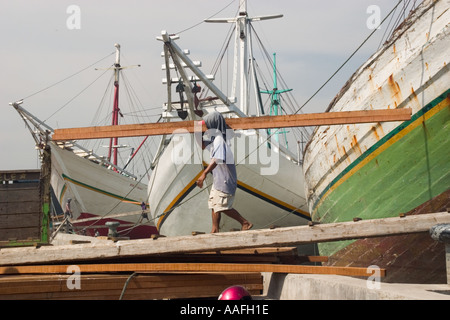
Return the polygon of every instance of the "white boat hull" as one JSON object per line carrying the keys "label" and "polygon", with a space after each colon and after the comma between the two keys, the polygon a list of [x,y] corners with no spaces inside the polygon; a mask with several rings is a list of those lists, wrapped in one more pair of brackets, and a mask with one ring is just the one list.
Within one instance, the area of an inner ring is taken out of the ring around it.
{"label": "white boat hull", "polygon": [[[316,129],[305,151],[304,166],[308,198],[312,220],[326,223],[350,221],[356,217],[363,219],[380,219],[402,215],[406,216],[446,211],[450,203],[450,74],[448,65],[450,54],[449,24],[450,20],[449,1],[425,0],[396,30],[390,40],[361,67],[354,74],[329,107],[329,112],[392,108],[410,108],[412,112],[411,120],[400,122],[387,122],[361,125],[321,126]],[[372,264],[387,271],[383,282],[402,283],[441,283],[446,280],[445,249],[443,244],[433,240],[428,233],[378,237],[358,240],[318,243],[319,254],[328,257],[328,266],[343,266],[366,267]]]}
{"label": "white boat hull", "polygon": [[[147,196],[147,185],[130,178],[100,165],[89,160],[78,156],[71,151],[62,149],[52,142],[50,142],[52,154],[52,171],[51,184],[57,198],[63,209],[68,198],[72,199],[71,206],[74,222],[87,217],[94,218],[106,218],[99,223],[102,225],[116,215],[121,214],[119,220],[123,223],[136,223],[140,218],[141,209],[140,204],[142,201],[146,202]],[[95,224],[92,219],[87,225]],[[130,213],[130,215],[123,215],[123,213]]]}
{"label": "white boat hull", "polygon": [[[420,114],[424,108],[449,89],[448,57],[449,53],[448,28],[449,14],[446,1],[435,2],[427,1],[421,10],[415,13],[411,19],[414,23],[414,28],[406,24],[398,30],[391,43],[387,44],[362,66],[355,73],[335,99],[329,112],[342,111],[353,111],[392,108],[411,108],[413,118],[427,118]],[[337,126],[321,126],[316,129],[306,149],[304,159],[304,168],[309,205],[309,209],[314,219],[321,220],[325,213],[315,215],[318,205],[328,190],[333,190],[333,184],[338,185],[335,180],[346,171],[361,157],[370,153],[374,146],[397,130],[401,122],[382,122],[384,123]],[[335,217],[331,222],[340,221]]]}
{"label": "white boat hull", "polygon": [[[234,208],[257,228],[267,228],[273,225],[280,226],[289,226],[306,224],[309,219],[304,192],[302,167],[275,151],[274,145],[269,151],[266,141],[256,152],[251,152],[253,146],[257,146],[257,135],[247,132],[241,132],[240,136],[235,137],[233,146],[238,178],[238,187],[234,204]],[[153,171],[149,184],[149,202],[151,214],[160,233],[167,236],[189,235],[194,231],[209,233],[212,227],[211,212],[207,204],[213,178],[209,174],[202,190],[196,186],[196,180],[210,160],[208,151],[203,151],[203,158],[200,148],[195,147],[193,141],[193,134],[184,138],[175,138],[170,141]],[[223,214],[220,225],[221,231],[228,231],[241,228],[240,224]],[[184,160],[176,159],[180,154],[180,150],[192,150]]]}

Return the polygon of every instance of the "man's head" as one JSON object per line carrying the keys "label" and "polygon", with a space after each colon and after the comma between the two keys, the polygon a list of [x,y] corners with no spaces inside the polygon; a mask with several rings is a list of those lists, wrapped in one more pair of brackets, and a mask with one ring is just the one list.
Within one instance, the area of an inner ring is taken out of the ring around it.
{"label": "man's head", "polygon": [[227,126],[225,120],[222,115],[222,114],[216,111],[214,111],[209,113],[203,118],[208,129],[215,129],[219,130],[225,137]]}
{"label": "man's head", "polygon": [[[218,111],[214,111],[209,113],[203,118],[206,126],[208,130],[204,135],[207,139],[204,139],[207,144],[211,143],[217,135],[221,134],[224,139],[227,140],[227,133],[227,129],[231,129],[227,125],[224,118],[221,113],[217,112]],[[230,136],[228,138],[232,137]]]}

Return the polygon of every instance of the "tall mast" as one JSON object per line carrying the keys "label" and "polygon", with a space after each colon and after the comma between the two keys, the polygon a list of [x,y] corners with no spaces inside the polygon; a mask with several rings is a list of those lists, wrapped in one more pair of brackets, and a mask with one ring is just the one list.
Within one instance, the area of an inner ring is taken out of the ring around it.
{"label": "tall mast", "polygon": [[[292,89],[287,89],[279,90],[277,84],[277,78],[276,57],[276,53],[274,53],[273,56],[273,89],[270,91],[262,90],[261,93],[264,93],[272,95],[271,96],[270,115],[276,115],[274,116],[280,115],[282,110],[281,107],[281,103],[279,97],[281,94],[287,92],[292,91]],[[277,130],[281,130],[279,129],[273,129],[275,133],[275,139],[277,142],[279,141],[278,136],[281,133],[287,134],[286,133],[286,131],[280,132]],[[270,128],[268,132],[270,136],[271,131]],[[287,148],[287,139],[285,139],[286,146]]]}
{"label": "tall mast", "polygon": [[235,23],[236,38],[233,73],[233,79],[231,96],[234,97],[238,80],[238,72],[240,73],[239,78],[239,88],[240,92],[239,97],[239,108],[246,114],[248,114],[249,97],[248,92],[248,75],[252,73],[249,72],[249,60],[254,58],[249,56],[248,44],[249,24],[254,21],[260,21],[270,19],[279,18],[283,16],[282,14],[276,15],[253,17],[249,18],[247,12],[247,0],[240,0],[238,17],[232,18],[227,18],[211,19],[205,20],[205,22],[222,23]]}
{"label": "tall mast", "polygon": [[[112,117],[112,125],[119,125],[119,116],[120,112],[119,103],[119,82],[121,66],[120,65],[120,45],[115,43],[116,53],[116,58],[114,66],[114,73],[115,77],[114,84],[114,97]],[[118,138],[113,136],[110,140],[109,151],[108,156],[108,160],[111,161],[111,154],[113,154],[113,160],[112,162],[116,167],[118,163],[117,157],[118,151]]]}
{"label": "tall mast", "polygon": [[236,22],[236,38],[239,42],[240,54],[240,72],[241,70],[240,79],[240,101],[239,99],[240,109],[246,114],[248,114],[248,96],[247,92],[248,82],[248,46],[247,41],[248,29],[247,8],[247,4],[246,0],[240,2],[239,15]]}

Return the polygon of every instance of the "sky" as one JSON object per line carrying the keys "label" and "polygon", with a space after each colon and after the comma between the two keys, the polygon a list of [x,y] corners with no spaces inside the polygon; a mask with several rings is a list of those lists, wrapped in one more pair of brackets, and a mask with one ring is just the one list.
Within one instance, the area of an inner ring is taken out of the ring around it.
{"label": "sky", "polygon": [[[54,128],[67,128],[88,126],[103,96],[109,76],[101,76],[114,61],[115,42],[121,45],[121,66],[141,65],[128,69],[129,75],[137,84],[136,92],[142,105],[154,109],[156,115],[165,101],[166,88],[160,80],[165,76],[162,70],[162,42],[155,40],[163,31],[180,34],[179,47],[191,50],[191,59],[202,61],[205,74],[210,70],[227,34],[229,25],[200,23],[205,19],[213,16],[217,18],[236,16],[238,0],[172,0],[168,1],[120,0],[40,0],[0,0],[0,55],[2,62],[0,77],[0,170],[37,169],[40,165],[33,139],[18,114],[8,103],[25,98],[23,107]],[[283,18],[253,24],[269,52],[277,52],[277,63],[284,79],[293,90],[294,98],[301,104],[308,100],[316,91],[372,32],[373,21],[382,19],[397,4],[396,0],[325,0],[319,1],[289,0],[248,0],[249,16],[284,14]],[[377,50],[388,26],[382,25],[372,38],[362,47],[351,61],[304,108],[304,112],[323,112],[353,72]],[[57,85],[52,85],[80,71],[85,71]]]}

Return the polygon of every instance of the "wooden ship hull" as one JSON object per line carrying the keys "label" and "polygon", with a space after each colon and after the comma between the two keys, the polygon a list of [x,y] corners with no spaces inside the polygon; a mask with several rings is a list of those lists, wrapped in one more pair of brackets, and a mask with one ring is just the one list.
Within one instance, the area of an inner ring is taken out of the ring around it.
{"label": "wooden ship hull", "polygon": [[[281,17],[277,15],[252,18],[248,16],[246,1],[241,1],[239,7],[239,16],[228,19],[210,19],[205,22],[226,23],[235,23],[235,45],[232,84],[224,89],[220,89],[206,76],[198,67],[200,63],[192,61],[187,55],[175,42],[178,36],[171,37],[164,31],[160,40],[164,42],[164,52],[166,76],[162,83],[167,83],[168,101],[164,106],[163,119],[175,122],[185,118],[200,121],[203,115],[215,110],[223,114],[225,119],[247,118],[253,115],[262,116],[264,112],[260,93],[279,93],[275,80],[274,91],[261,92],[258,86],[251,43],[250,22]],[[279,133],[268,133],[264,130],[239,130],[230,143],[234,145],[234,153],[238,179],[238,187],[234,204],[234,208],[251,223],[255,229],[266,228],[272,225],[283,226],[305,225],[310,219],[304,194],[304,179],[298,156],[277,142]],[[204,189],[197,188],[196,181],[210,160],[208,154],[198,150],[195,134],[189,134],[180,139],[168,138],[158,153],[149,183],[149,204],[151,213],[161,234],[170,236],[185,235],[195,231],[210,232],[212,227],[211,211],[207,205],[211,184],[211,180]],[[240,224],[223,215],[220,227],[222,231],[239,228]],[[172,86],[176,84],[177,101],[172,101]],[[174,79],[169,71],[175,67],[180,77]],[[204,92],[197,84],[197,81],[206,88]],[[206,91],[211,93],[209,97],[201,95]]]}
{"label": "wooden ship hull", "polygon": [[[358,69],[330,105],[327,112],[389,108],[412,108],[412,117],[410,121],[357,125],[323,126],[317,128],[305,150],[304,159],[304,169],[306,180],[306,192],[312,219],[324,223],[350,221],[355,218],[368,219],[392,217],[401,214],[414,214],[444,211],[450,206],[450,125],[450,76],[448,72],[450,14],[447,1],[424,1],[398,28],[380,50]],[[429,235],[423,234],[350,241],[319,243],[320,254],[330,256],[329,265],[375,265],[388,268],[386,281],[399,282],[434,283],[445,282],[445,261],[443,254],[444,246],[433,241]]]}
{"label": "wooden ship hull", "polygon": [[[132,157],[124,164],[118,165],[118,150],[121,146],[118,142],[118,138],[109,137],[109,155],[101,156],[94,151],[81,145],[74,140],[59,142],[52,141],[50,137],[55,130],[22,107],[24,100],[11,103],[23,119],[36,143],[36,147],[40,152],[40,157],[43,158],[43,151],[48,148],[51,155],[51,159],[42,160],[43,165],[51,165],[51,184],[53,195],[53,208],[52,221],[59,225],[64,218],[67,203],[69,199],[72,216],[69,220],[71,226],[67,226],[66,231],[93,236],[97,233],[103,236],[108,235],[109,229],[105,224],[111,221],[120,223],[118,230],[121,236],[133,238],[149,238],[158,231],[150,220],[143,220],[141,203],[147,204],[147,185],[126,169]],[[116,60],[114,66],[114,107],[112,115],[114,126],[118,125],[119,112],[119,75],[122,68],[120,64],[120,45],[116,44]]]}
{"label": "wooden ship hull", "polygon": [[[149,182],[149,203],[153,217],[156,218],[155,224],[161,234],[169,236],[187,235],[194,231],[198,231],[207,233],[211,231],[211,211],[208,207],[208,200],[213,178],[209,176],[203,189],[197,188],[196,181],[204,169],[204,165],[210,161],[208,151],[203,153],[203,161],[193,153],[182,163],[174,162],[172,157],[179,144],[187,143],[173,139],[162,155]],[[272,151],[277,160],[275,168],[263,165],[258,161],[252,162],[245,158],[247,152],[235,153],[236,157],[238,181],[235,203],[235,209],[252,222],[255,228],[267,228],[272,225],[283,226],[305,225],[310,220],[305,197],[300,193],[304,178],[301,167],[281,154]],[[244,131],[233,143],[238,148],[242,146],[251,144],[256,146],[259,140],[256,134],[248,135]],[[240,224],[224,215],[221,221],[221,230],[229,231],[233,229],[240,229]],[[273,173],[266,175],[260,174],[265,170],[270,172],[273,168]],[[266,152],[265,147],[261,152]],[[253,144],[248,141],[253,140]]]}
{"label": "wooden ship hull", "polygon": [[108,235],[108,227],[104,224],[109,221],[119,222],[120,226],[117,230],[120,234],[134,239],[141,238],[148,238],[157,232],[153,223],[148,223],[144,220],[137,226],[142,214],[140,203],[147,200],[147,185],[129,177],[109,169],[96,162],[91,161],[60,147],[55,142],[50,142],[52,158],[52,169],[51,184],[57,198],[63,209],[68,199],[72,199],[71,204],[73,215],[72,224],[77,232],[83,229],[86,235],[94,236],[96,229],[102,237]]}

